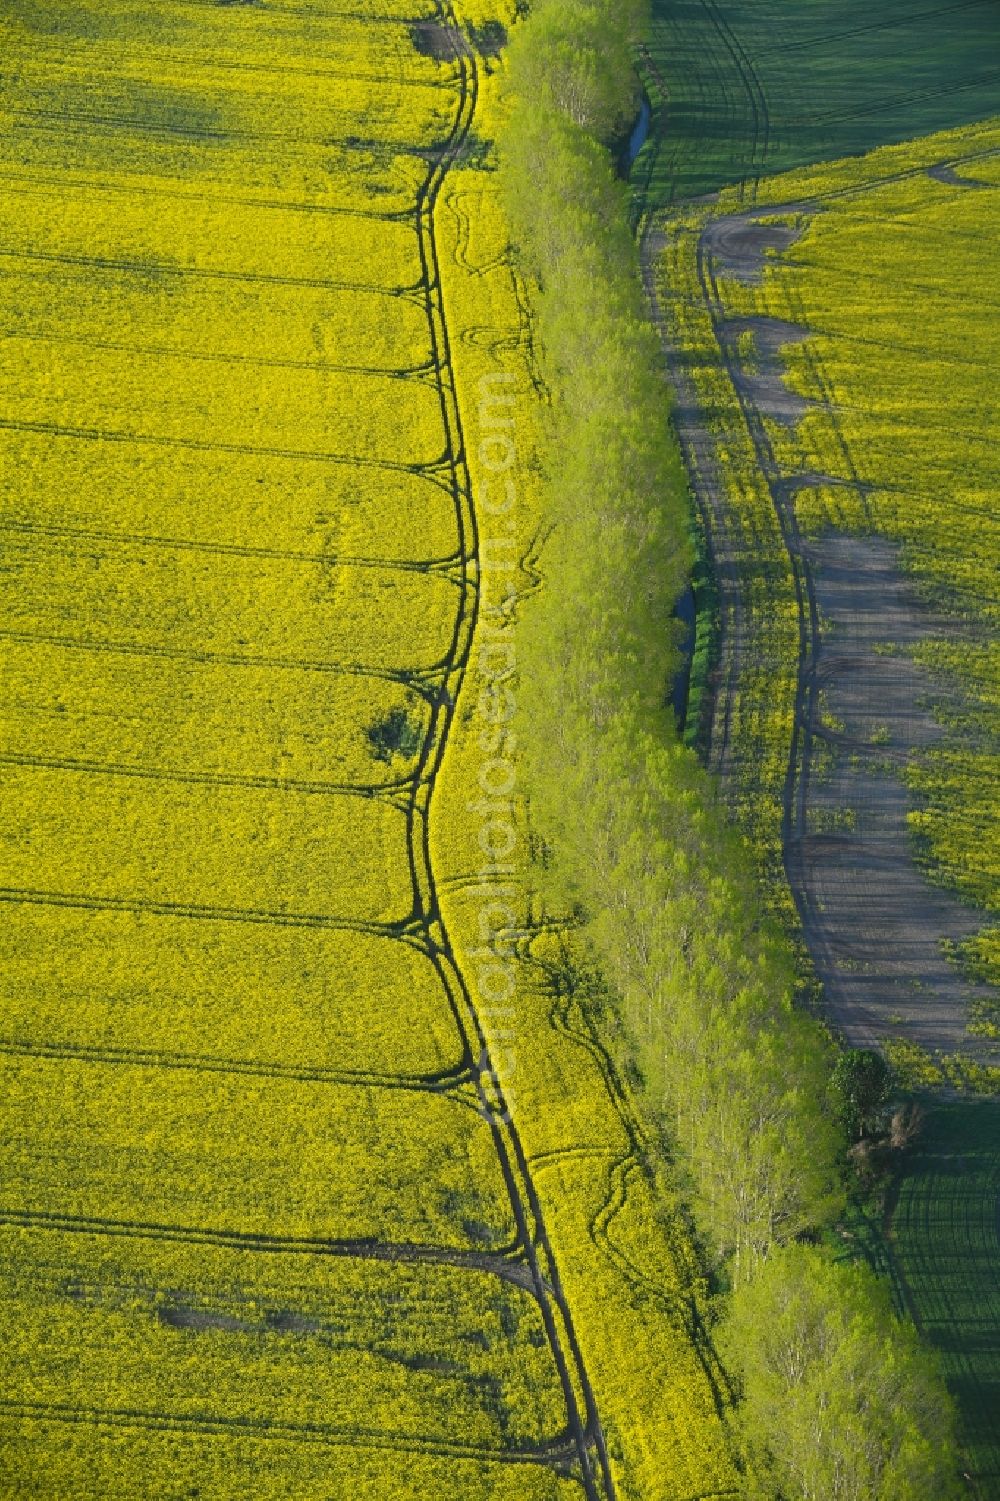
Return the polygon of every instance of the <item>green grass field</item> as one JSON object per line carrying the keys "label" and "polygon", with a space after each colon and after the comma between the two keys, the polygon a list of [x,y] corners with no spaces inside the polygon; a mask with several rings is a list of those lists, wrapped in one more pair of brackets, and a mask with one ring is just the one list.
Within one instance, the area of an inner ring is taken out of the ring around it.
{"label": "green grass field", "polygon": [[896,1309],[911,1316],[938,1350],[949,1385],[959,1400],[965,1468],[970,1479],[969,1494],[986,1501],[1000,1493],[1000,1456],[995,1439],[1000,1410],[1000,1293],[996,1271],[1000,1248],[1000,1103],[993,1100],[929,1100],[921,1134],[881,1204],[855,1205],[847,1223],[846,1254],[860,1254],[891,1283]]}
{"label": "green grass field", "polygon": [[959,1400],[966,1456],[979,1498],[1000,1495],[1000,1446],[998,1440],[1000,1405],[1000,1104],[993,1101],[932,1104],[919,1145],[901,1174],[890,1200],[886,1222],[891,1253],[906,1306],[941,1353],[949,1383]]}
{"label": "green grass field", "polygon": [[649,141],[634,166],[633,181],[646,207],[650,209],[816,161],[855,153],[979,119],[995,111],[1000,69],[1000,18],[994,0],[966,0],[944,5],[925,0],[846,0],[835,6],[827,0],[760,0],[654,0],[654,28],[640,71],[658,115]]}

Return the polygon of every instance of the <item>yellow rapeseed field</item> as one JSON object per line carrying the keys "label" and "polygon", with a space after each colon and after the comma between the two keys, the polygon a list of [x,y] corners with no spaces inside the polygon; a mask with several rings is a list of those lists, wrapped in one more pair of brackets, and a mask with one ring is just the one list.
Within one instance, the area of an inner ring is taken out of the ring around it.
{"label": "yellow rapeseed field", "polygon": [[3,539],[0,881],[0,1277],[7,1316],[0,1368],[0,1493],[14,1501],[417,1500],[578,1501],[737,1494],[719,1374],[704,1328],[706,1289],[668,1184],[651,1182],[633,1106],[585,1018],[559,1006],[541,981],[546,935],[529,933],[525,815],[498,707],[512,678],[518,595],[537,585],[539,383],[526,293],[513,276],[489,153],[502,82],[488,23],[514,23],[512,6],[293,1],[269,5],[33,0],[0,16],[0,529]]}

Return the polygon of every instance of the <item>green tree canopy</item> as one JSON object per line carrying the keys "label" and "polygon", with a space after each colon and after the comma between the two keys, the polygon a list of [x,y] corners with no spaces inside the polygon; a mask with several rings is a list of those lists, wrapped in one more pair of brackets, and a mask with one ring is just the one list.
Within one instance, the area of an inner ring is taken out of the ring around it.
{"label": "green tree canopy", "polygon": [[596,0],[542,0],[529,27],[515,30],[508,56],[512,86],[521,97],[556,110],[569,121],[601,140],[608,141],[624,128],[634,111],[638,90],[632,63],[631,46],[645,8],[643,0],[629,0],[621,13]]}
{"label": "green tree canopy", "polygon": [[857,1140],[878,1130],[883,1123],[884,1116],[894,1085],[893,1071],[886,1059],[877,1051],[865,1049],[847,1049],[838,1059],[831,1078],[830,1089],[846,1131],[851,1140]]}
{"label": "green tree canopy", "polygon": [[941,1380],[935,1355],[922,1345],[913,1326],[895,1317],[887,1290],[866,1266],[837,1264],[816,1248],[796,1244],[775,1252],[733,1296],[723,1334],[724,1353],[742,1383],[744,1433],[763,1495],[797,1501],[950,1501],[959,1494],[954,1405]]}

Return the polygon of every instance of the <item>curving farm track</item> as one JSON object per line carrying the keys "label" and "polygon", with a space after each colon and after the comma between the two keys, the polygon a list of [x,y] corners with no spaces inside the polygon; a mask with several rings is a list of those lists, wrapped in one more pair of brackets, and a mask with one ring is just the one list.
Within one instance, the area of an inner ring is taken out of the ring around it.
{"label": "curving farm track", "polygon": [[[432,797],[471,651],[478,615],[478,528],[456,391],[434,226],[434,210],[449,167],[459,155],[471,129],[476,107],[477,66],[474,52],[465,44],[452,8],[442,2],[440,16],[454,38],[461,93],[453,133],[428,181],[418,205],[427,307],[460,543],[461,573],[460,602],[451,649],[442,671],[439,692],[418,769],[409,815],[409,846],[414,888],[414,920],[424,938],[457,1021],[464,1044],[463,1064],[472,1080],[482,1113],[489,1120],[518,1230],[516,1254],[527,1264],[532,1292],[540,1304],[567,1405],[570,1433],[588,1497],[616,1495],[594,1396],[575,1335],[523,1148],[490,1054],[489,1043],[445,927],[437,897],[429,833]],[[575,1396],[574,1375],[584,1395],[585,1407],[581,1413]]]}

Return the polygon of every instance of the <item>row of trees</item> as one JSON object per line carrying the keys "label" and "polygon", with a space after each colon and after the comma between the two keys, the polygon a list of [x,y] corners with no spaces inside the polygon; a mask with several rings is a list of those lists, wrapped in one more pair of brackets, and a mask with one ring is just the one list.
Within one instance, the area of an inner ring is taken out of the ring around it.
{"label": "row of trees", "polygon": [[543,559],[544,583],[525,610],[519,645],[521,736],[529,764],[532,815],[553,851],[548,876],[559,901],[586,918],[586,935],[621,1006],[624,1025],[652,1105],[665,1122],[688,1184],[695,1222],[730,1293],[721,1337],[742,1387],[746,1446],[763,1495],[873,1501],[950,1495],[956,1470],[950,1404],[929,1354],[895,1316],[869,1271],[831,1263],[816,1239],[842,1213],[846,1132],[829,1093],[835,1055],[824,1028],[794,1005],[795,977],[789,949],[762,915],[746,855],[700,765],[678,742],[666,701],[678,654],[674,606],[691,570],[686,479],[672,432],[658,339],[646,316],[624,185],[616,180],[607,147],[633,113],[637,96],[629,52],[643,23],[643,0],[540,0],[512,37],[509,54],[513,109],[501,143],[501,175],[516,248],[532,283],[550,404],[546,440],[548,501],[554,525]]}

